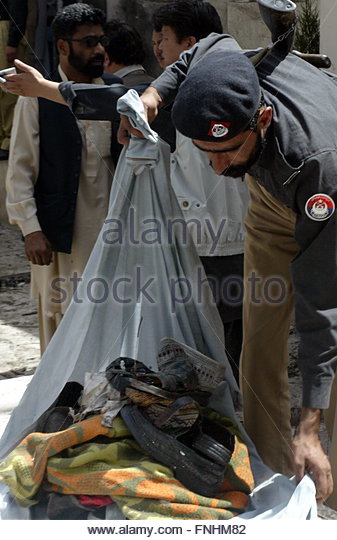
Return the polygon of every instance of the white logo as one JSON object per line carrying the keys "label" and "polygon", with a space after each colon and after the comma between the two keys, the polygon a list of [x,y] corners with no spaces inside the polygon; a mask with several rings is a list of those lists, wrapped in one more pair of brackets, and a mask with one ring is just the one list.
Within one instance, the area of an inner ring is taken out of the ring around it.
{"label": "white logo", "polygon": [[225,125],[218,123],[217,123],[213,125],[211,129],[212,135],[217,138],[222,137],[227,134],[229,130],[228,129]]}
{"label": "white logo", "polygon": [[321,200],[317,200],[319,201],[315,202],[311,209],[311,217],[318,220],[325,219],[329,214],[328,207],[325,201]]}
{"label": "white logo", "polygon": [[307,200],[305,207],[305,212],[309,218],[315,221],[322,221],[327,219],[334,213],[335,209],[335,204],[332,198],[328,195],[319,193],[314,195]]}

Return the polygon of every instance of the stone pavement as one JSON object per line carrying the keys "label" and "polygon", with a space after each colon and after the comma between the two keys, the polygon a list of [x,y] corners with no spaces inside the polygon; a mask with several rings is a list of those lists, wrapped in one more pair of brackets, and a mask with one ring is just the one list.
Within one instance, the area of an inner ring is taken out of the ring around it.
{"label": "stone pavement", "polygon": [[0,434],[4,428],[11,412],[20,399],[40,358],[37,322],[37,311],[35,303],[29,296],[29,265],[25,256],[23,242],[18,228],[10,225],[0,225],[0,243],[1,249],[0,272]]}
{"label": "stone pavement", "polygon": [[7,167],[8,163],[6,160],[0,160],[0,224],[4,223],[8,223],[8,219],[7,214],[5,203],[6,194],[5,185],[5,180],[7,171]]}

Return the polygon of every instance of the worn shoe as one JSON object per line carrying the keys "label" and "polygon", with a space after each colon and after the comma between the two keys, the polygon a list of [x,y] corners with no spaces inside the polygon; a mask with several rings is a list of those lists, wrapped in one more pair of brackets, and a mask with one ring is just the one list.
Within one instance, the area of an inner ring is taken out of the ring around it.
{"label": "worn shoe", "polygon": [[198,427],[198,431],[192,443],[193,448],[220,465],[227,467],[233,453],[235,445],[235,438],[226,428],[207,417],[202,416]]}
{"label": "worn shoe", "polygon": [[65,406],[56,407],[49,409],[41,416],[36,425],[35,430],[36,432],[47,433],[53,433],[65,430],[70,427],[73,423],[73,419],[70,413],[70,408]]}
{"label": "worn shoe", "polygon": [[178,362],[173,362],[168,371],[164,371],[164,373],[151,371],[142,363],[129,358],[123,358],[121,357],[112,362],[106,369],[106,376],[110,384],[124,395],[124,393],[130,397],[126,389],[134,389],[145,394],[156,396],[163,399],[172,401],[184,395],[190,395],[202,405],[206,405],[211,393],[198,389],[198,380],[193,370],[190,366],[183,365],[183,361]]}
{"label": "worn shoe", "polygon": [[[224,479],[225,471],[231,455],[231,449],[226,450],[221,454],[219,443],[209,436],[207,440],[203,441],[201,432],[199,431],[196,441],[193,440],[193,433],[188,433],[179,440],[157,428],[149,420],[147,414],[136,405],[125,405],[121,411],[121,416],[135,439],[145,452],[154,459],[170,468],[176,477],[185,487],[198,494],[209,497],[214,497],[219,491]],[[201,451],[190,447],[194,442]],[[199,454],[202,450],[204,455]]]}

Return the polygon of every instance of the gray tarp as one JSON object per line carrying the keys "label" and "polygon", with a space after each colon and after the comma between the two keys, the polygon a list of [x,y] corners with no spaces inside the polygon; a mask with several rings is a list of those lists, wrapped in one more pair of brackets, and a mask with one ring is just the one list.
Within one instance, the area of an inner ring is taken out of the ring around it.
{"label": "gray tarp", "polygon": [[[52,404],[67,381],[83,383],[85,372],[103,371],[110,362],[120,356],[135,357],[154,370],[160,341],[163,337],[172,337],[227,365],[226,377],[234,395],[238,390],[225,354],[222,324],[216,308],[211,299],[211,292],[198,256],[187,232],[186,226],[169,181],[169,148],[150,128],[145,126],[146,139],[132,138],[128,149],[124,149],[115,174],[110,199],[109,213],[89,259],[81,281],[72,278],[74,286],[78,282],[75,295],[58,329],[42,357],[40,364],[20,403],[13,413],[0,442],[1,459],[19,442],[45,410]],[[54,284],[63,294],[61,281]],[[137,102],[139,96],[132,90],[132,98]]]}

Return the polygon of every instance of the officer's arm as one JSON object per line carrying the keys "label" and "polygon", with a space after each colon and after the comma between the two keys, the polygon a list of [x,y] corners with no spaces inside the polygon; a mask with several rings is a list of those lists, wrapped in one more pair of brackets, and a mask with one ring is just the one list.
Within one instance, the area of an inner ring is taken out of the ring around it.
{"label": "officer's arm", "polygon": [[71,109],[75,116],[79,119],[104,120],[117,121],[120,119],[116,109],[118,99],[130,89],[119,82],[108,85],[83,84],[79,83],[64,82],[59,84],[59,90],[65,101]]}
{"label": "officer's arm", "polygon": [[330,390],[337,364],[337,262],[336,253],[337,239],[336,212],[334,208],[337,203],[337,189],[334,172],[337,168],[337,153],[333,151],[326,151],[315,156],[305,164],[296,181],[287,187],[294,195],[294,208],[297,214],[295,238],[301,249],[291,264],[295,295],[295,312],[296,326],[300,336],[298,363],[303,382],[302,413],[300,424],[294,440],[294,458],[297,480],[301,478],[305,472],[310,472],[316,484],[318,501],[326,499],[332,488],[330,465],[320,443],[318,436],[320,417],[320,410],[329,407]]}
{"label": "officer's arm", "polygon": [[[183,52],[180,56],[178,60],[166,68],[162,74],[155,80],[141,96],[143,103],[146,117],[150,123],[155,119],[160,108],[170,105],[173,101],[178,91],[180,84],[185,80],[192,63],[201,60],[209,51],[230,50],[240,50],[239,46],[232,36],[213,33],[196,43],[192,48]],[[121,117],[120,127],[118,133],[118,139],[121,144],[128,144],[129,138],[129,133],[139,136],[142,135],[132,127],[129,121],[126,117]]]}

